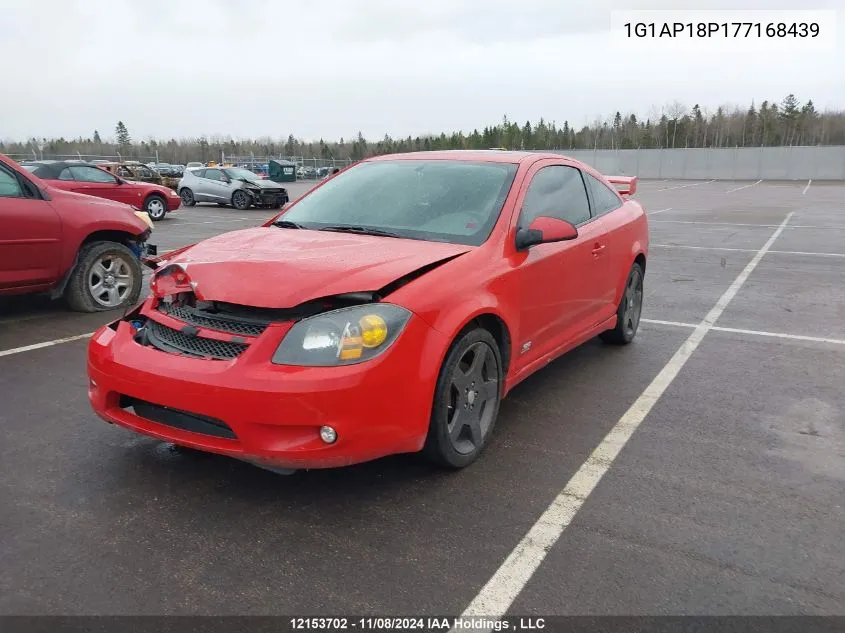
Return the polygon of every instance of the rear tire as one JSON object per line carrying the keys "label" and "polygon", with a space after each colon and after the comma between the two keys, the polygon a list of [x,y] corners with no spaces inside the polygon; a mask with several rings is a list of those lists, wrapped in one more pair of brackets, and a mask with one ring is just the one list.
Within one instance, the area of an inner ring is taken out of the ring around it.
{"label": "rear tire", "polygon": [[139,261],[131,250],[122,244],[115,242],[97,241],[83,246],[80,251],[77,265],[72,272],[65,291],[65,299],[72,310],[82,312],[98,312],[119,309],[137,303],[142,288],[142,272]]}
{"label": "rear tire", "polygon": [[625,345],[632,342],[637,333],[641,315],[643,300],[643,285],[644,273],[640,263],[634,263],[628,276],[620,303],[617,310],[617,322],[614,328],[601,333],[599,337],[605,342],[618,345]]}
{"label": "rear tire", "polygon": [[484,328],[475,328],[465,333],[453,343],[442,365],[436,385],[429,429],[423,452],[424,457],[437,465],[455,469],[463,468],[474,462],[487,444],[495,426],[501,398],[502,370],[503,365],[499,348],[493,336]]}

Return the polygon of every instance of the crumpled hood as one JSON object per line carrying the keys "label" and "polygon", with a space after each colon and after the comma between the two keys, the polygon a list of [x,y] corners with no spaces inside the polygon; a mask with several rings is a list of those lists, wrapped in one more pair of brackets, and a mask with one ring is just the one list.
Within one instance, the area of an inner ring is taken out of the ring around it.
{"label": "crumpled hood", "polygon": [[248,186],[257,187],[263,189],[279,189],[283,188],[283,185],[277,182],[270,180],[261,180],[258,179],[250,181],[245,185]]}
{"label": "crumpled hood", "polygon": [[312,299],[350,292],[376,291],[401,277],[430,264],[471,251],[472,247],[452,244],[341,233],[271,227],[254,228],[227,233],[201,242],[173,258],[166,260],[166,264],[180,264],[186,271],[200,299],[269,308],[289,308]]}

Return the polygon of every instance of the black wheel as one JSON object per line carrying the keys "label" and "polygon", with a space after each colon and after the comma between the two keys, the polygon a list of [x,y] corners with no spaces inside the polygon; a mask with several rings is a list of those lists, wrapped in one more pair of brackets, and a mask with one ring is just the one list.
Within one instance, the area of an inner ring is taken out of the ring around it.
{"label": "black wheel", "polygon": [[462,468],[473,463],[486,445],[495,425],[498,414],[501,392],[502,366],[501,355],[495,340],[487,330],[476,328],[461,336],[452,346],[441,368],[436,387],[428,436],[423,451],[428,459],[440,465],[455,468]]}
{"label": "black wheel", "polygon": [[161,195],[149,195],[144,204],[144,209],[153,221],[160,221],[166,216],[167,210],[166,200]]}
{"label": "black wheel", "polygon": [[251,203],[250,197],[248,193],[242,190],[236,190],[232,196],[232,205],[238,210],[243,211],[248,209]]}
{"label": "black wheel", "polygon": [[617,311],[617,325],[612,329],[604,332],[599,336],[603,341],[614,344],[628,344],[633,340],[637,332],[642,310],[643,298],[643,287],[644,275],[642,267],[638,263],[634,263],[627,279],[625,289]]}
{"label": "black wheel", "polygon": [[183,206],[187,207],[191,207],[196,205],[196,201],[192,190],[186,187],[179,192],[181,200]]}
{"label": "black wheel", "polygon": [[65,291],[65,297],[71,309],[82,312],[95,312],[118,309],[138,302],[142,284],[142,272],[138,260],[132,251],[121,243],[99,241],[85,245],[80,251],[78,264],[72,273]]}

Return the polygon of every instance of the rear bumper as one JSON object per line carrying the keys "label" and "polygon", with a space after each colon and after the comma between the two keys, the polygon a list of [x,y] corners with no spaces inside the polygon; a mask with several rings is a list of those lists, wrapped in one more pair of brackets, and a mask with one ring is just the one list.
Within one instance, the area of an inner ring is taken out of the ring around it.
{"label": "rear bumper", "polygon": [[[245,352],[232,362],[187,358],[140,345],[133,340],[129,323],[120,321],[114,329],[105,325],[90,339],[88,356],[89,400],[96,414],[105,420],[149,436],[197,449],[282,468],[329,468],[362,462],[393,454],[420,451],[427,433],[435,384],[448,341],[419,318],[413,317],[400,337],[382,356],[358,365],[334,368],[277,366],[268,362],[287,328],[272,326]],[[338,440],[328,445],[320,439],[319,430],[324,424],[336,429]]]}

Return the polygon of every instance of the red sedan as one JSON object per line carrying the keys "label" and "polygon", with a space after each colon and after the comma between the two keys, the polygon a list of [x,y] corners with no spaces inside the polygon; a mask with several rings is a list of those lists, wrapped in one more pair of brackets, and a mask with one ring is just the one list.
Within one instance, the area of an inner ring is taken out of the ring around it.
{"label": "red sedan", "polygon": [[56,188],[83,194],[90,195],[128,204],[147,213],[152,220],[159,221],[168,213],[180,208],[181,200],[178,194],[168,187],[151,183],[124,180],[93,164],[68,161],[37,161],[24,165],[24,168]]}
{"label": "red sedan", "polygon": [[459,469],[473,462],[492,437],[501,399],[518,383],[563,353],[597,336],[612,344],[630,344],[639,326],[649,236],[646,216],[641,205],[627,196],[635,192],[635,178],[607,178],[586,165],[560,155],[497,151],[450,151],[383,156],[362,161],[319,185],[261,227],[226,233],[153,260],[152,295],[124,318],[100,329],[89,342],[89,398],[95,412],[106,421],[186,447],[227,455],[277,470],[333,467],[366,461],[390,454],[422,451],[439,464]]}

